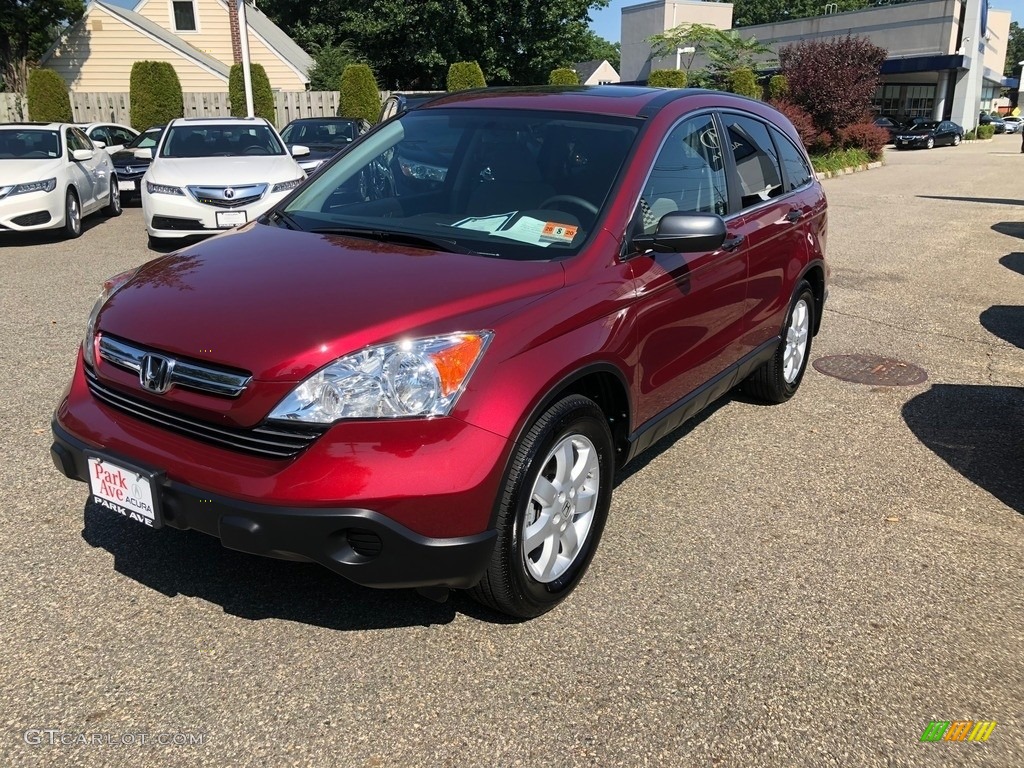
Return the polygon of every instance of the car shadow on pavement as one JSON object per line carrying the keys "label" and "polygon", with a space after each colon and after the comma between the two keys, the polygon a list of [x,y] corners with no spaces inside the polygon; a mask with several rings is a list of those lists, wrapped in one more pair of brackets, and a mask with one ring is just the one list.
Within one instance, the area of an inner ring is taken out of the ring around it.
{"label": "car shadow on pavement", "polygon": [[983,327],[994,335],[1024,350],[1024,306],[1017,306],[995,305],[984,311],[980,316],[980,321]]}
{"label": "car shadow on pavement", "polygon": [[945,384],[935,384],[929,390],[914,397],[903,406],[902,413],[905,422],[919,440],[964,477],[1019,513],[1024,514],[1024,472],[1020,469],[1024,450],[1024,388],[1000,386]]}
{"label": "car shadow on pavement", "polygon": [[84,510],[83,539],[91,546],[104,549],[114,556],[114,570],[168,597],[186,595],[220,605],[226,613],[248,620],[279,619],[344,631],[448,624],[460,613],[491,623],[515,623],[516,619],[493,612],[457,591],[444,604],[431,601],[410,590],[377,590],[359,586],[317,564],[272,559],[225,549],[217,539],[195,531],[184,531],[167,527],[154,531],[87,502]]}
{"label": "car shadow on pavement", "polygon": [[[17,232],[11,231],[0,234],[0,247],[29,247],[44,244],[51,244],[63,241],[72,243],[76,241],[66,238],[61,228],[51,230],[40,230],[29,232]],[[80,237],[87,235],[89,231],[98,226],[102,226],[108,218],[102,214],[94,214],[82,219],[82,232]]]}
{"label": "car shadow on pavement", "polygon": [[999,222],[991,226],[992,230],[1005,235],[1024,239],[1024,222]]}
{"label": "car shadow on pavement", "polygon": [[1024,253],[1016,252],[1008,254],[1000,259],[999,263],[1005,267],[1024,276]]}

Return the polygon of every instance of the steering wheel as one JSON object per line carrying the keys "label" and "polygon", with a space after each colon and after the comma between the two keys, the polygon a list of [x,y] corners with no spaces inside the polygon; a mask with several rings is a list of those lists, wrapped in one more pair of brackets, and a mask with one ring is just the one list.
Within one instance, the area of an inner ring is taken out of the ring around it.
{"label": "steering wheel", "polygon": [[265,155],[269,153],[266,148],[260,145],[253,144],[246,146],[243,150],[243,154],[248,155]]}
{"label": "steering wheel", "polygon": [[598,207],[586,199],[573,195],[560,194],[548,198],[540,204],[539,208],[543,209],[554,203],[561,202],[576,205],[596,216],[599,212]]}

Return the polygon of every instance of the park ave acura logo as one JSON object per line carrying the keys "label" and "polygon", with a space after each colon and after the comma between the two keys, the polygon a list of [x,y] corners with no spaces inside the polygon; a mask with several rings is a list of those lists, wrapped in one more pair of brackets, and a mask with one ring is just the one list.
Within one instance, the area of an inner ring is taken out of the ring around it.
{"label": "park ave acura logo", "polygon": [[146,354],[142,360],[139,375],[141,386],[148,391],[158,394],[164,394],[169,390],[174,366],[174,361],[162,356],[153,354]]}
{"label": "park ave acura logo", "polygon": [[224,197],[229,200],[234,198],[235,192],[233,188],[228,187],[224,191]]}

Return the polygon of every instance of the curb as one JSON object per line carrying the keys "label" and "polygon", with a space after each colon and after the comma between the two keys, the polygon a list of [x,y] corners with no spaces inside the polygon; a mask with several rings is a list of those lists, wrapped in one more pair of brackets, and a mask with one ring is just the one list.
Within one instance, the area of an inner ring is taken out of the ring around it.
{"label": "curb", "polygon": [[819,181],[831,178],[852,174],[858,172],[876,169],[882,167],[883,161],[875,161],[869,163],[845,168],[838,171],[832,171],[816,172],[816,176]]}

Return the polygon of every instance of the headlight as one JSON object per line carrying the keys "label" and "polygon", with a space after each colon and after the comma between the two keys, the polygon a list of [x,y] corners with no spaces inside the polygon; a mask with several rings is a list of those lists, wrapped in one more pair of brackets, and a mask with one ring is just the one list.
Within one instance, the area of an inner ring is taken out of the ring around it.
{"label": "headlight", "polygon": [[103,282],[101,292],[90,314],[83,343],[83,354],[85,361],[90,367],[95,368],[96,364],[96,348],[98,339],[96,329],[99,313],[112,296],[135,275],[138,270],[134,269],[119,274],[109,278]]}
{"label": "headlight", "polygon": [[300,178],[275,184],[272,190],[272,193],[287,191],[294,189],[300,185],[305,180],[305,176]]}
{"label": "headlight", "polygon": [[447,173],[447,169],[437,166],[404,160],[400,160],[399,163],[402,172],[405,176],[419,180],[444,181]]}
{"label": "headlight", "polygon": [[6,194],[0,188],[0,198],[6,195],[10,196],[27,193],[36,192],[50,192],[54,190],[56,186],[56,177],[44,180],[19,184],[9,187],[3,188],[7,190]]}
{"label": "headlight", "polygon": [[307,378],[282,400],[270,415],[271,419],[327,424],[344,419],[396,418],[446,416],[450,413],[493,336],[489,330],[401,341],[372,346],[334,361]]}
{"label": "headlight", "polygon": [[163,194],[184,196],[184,194],[181,188],[173,186],[157,184],[147,181],[146,183],[147,191],[151,194]]}

